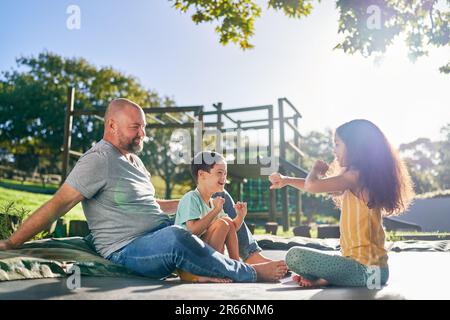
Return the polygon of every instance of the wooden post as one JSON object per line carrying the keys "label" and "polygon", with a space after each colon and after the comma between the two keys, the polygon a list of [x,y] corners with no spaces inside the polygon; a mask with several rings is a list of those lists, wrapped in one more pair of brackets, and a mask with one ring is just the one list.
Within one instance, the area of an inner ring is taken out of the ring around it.
{"label": "wooden post", "polygon": [[[300,226],[301,224],[301,219],[303,214],[302,209],[302,201],[301,194],[300,190],[297,189],[295,193],[296,207],[296,226]],[[300,149],[300,137],[298,133],[299,132],[294,132],[294,137],[295,135],[294,142],[295,146]],[[296,115],[294,115],[294,125],[298,130],[298,121],[299,117],[296,113]],[[300,165],[299,160],[299,156],[296,152],[295,155],[295,159],[296,165]]]}
{"label": "wooden post", "polygon": [[74,102],[75,89],[73,87],[69,87],[67,95],[67,106],[65,118],[64,135],[63,153],[62,166],[61,185],[63,184],[66,178],[68,173],[69,161],[70,160],[69,156],[71,145],[72,122],[73,118]]}
{"label": "wooden post", "polygon": [[[283,108],[283,98],[278,99],[279,115],[280,137],[280,146],[279,144],[280,152],[280,157],[286,160],[286,145],[285,140],[284,121],[285,123]],[[289,230],[290,223],[289,218],[289,212],[288,193],[287,186],[281,189],[282,212],[283,230],[285,232]],[[280,168],[280,173],[285,175],[284,169]]]}

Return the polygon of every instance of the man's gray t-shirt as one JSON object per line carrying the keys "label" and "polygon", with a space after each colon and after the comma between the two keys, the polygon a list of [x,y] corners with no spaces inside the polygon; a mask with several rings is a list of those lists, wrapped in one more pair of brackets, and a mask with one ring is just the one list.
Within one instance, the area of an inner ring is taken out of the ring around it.
{"label": "man's gray t-shirt", "polygon": [[120,249],[140,236],[171,224],[169,216],[162,211],[154,196],[155,190],[150,180],[150,175],[139,158],[133,154],[133,164],[111,144],[105,140],[101,140],[80,158],[67,178],[66,182],[80,192],[85,198],[82,202],[83,210],[93,237],[94,246],[99,254],[106,258],[112,253]]}

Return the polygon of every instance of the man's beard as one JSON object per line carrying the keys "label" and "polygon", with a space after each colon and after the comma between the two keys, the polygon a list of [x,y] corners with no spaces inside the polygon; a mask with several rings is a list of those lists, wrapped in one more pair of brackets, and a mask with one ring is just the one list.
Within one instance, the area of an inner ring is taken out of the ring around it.
{"label": "man's beard", "polygon": [[143,149],[143,147],[142,143],[136,144],[133,142],[136,140],[140,140],[139,138],[135,138],[130,141],[132,142],[124,141],[126,139],[122,139],[122,137],[119,137],[119,140],[121,147],[122,148],[131,153],[136,154],[140,153]]}

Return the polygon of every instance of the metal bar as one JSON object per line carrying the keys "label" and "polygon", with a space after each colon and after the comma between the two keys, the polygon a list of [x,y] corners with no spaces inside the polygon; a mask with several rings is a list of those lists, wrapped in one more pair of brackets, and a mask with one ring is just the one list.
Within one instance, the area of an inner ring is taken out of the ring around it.
{"label": "metal bar", "polygon": [[226,114],[230,113],[245,112],[261,110],[266,110],[268,109],[270,105],[262,105],[264,106],[247,107],[243,108],[227,109],[222,111],[222,113]]}
{"label": "metal bar", "polygon": [[163,115],[178,123],[179,124],[181,124],[184,123],[170,114],[168,113],[164,113]]}
{"label": "metal bar", "polygon": [[80,157],[84,154],[83,153],[72,150],[69,150],[69,153],[71,156]]}
{"label": "metal bar", "polygon": [[232,118],[226,114],[223,114],[224,116],[234,123],[237,124],[237,121]]}
{"label": "metal bar", "polygon": [[[223,110],[222,108],[221,114],[227,118],[235,124],[237,124],[237,121],[235,120],[225,113],[226,110]],[[203,113],[205,114],[203,115],[214,115],[218,114],[218,111],[208,111]]]}
{"label": "metal bar", "polygon": [[300,113],[294,105],[286,98],[280,98],[284,101],[289,105],[300,118],[302,118],[301,114]]}
{"label": "metal bar", "polygon": [[92,116],[96,119],[101,121],[104,122],[104,118],[97,115]]}
{"label": "metal bar", "polygon": [[[295,193],[296,213],[296,225],[299,226],[302,224],[303,211],[302,208],[302,200],[301,193],[299,189],[296,189]],[[294,144],[300,151],[300,139],[301,135],[297,134],[295,134],[294,140]],[[299,116],[296,115],[294,118],[294,124],[295,128],[298,128],[298,124]],[[294,158],[296,164],[298,164],[300,159],[299,155],[296,154]]]}
{"label": "metal bar", "polygon": [[271,125],[260,125],[262,126],[258,126],[244,127],[240,128],[243,130],[248,130],[252,129],[256,130],[265,129],[271,129],[270,126]]}
{"label": "metal bar", "polygon": [[301,133],[300,132],[295,125],[291,123],[292,122],[286,120],[285,122],[288,126],[294,130],[295,134],[301,137],[302,137]]}
{"label": "metal bar", "polygon": [[204,125],[202,126],[207,127],[217,127],[218,125],[223,126],[223,123],[217,124],[219,123],[213,122],[207,122],[202,124]]}
{"label": "metal bar", "polygon": [[103,116],[105,112],[106,109],[102,110],[78,110],[72,111],[72,115],[74,116],[91,115]]}
{"label": "metal bar", "polygon": [[[160,124],[150,123],[152,124],[147,124],[146,127],[148,129],[163,128],[192,128],[194,127],[194,123],[180,123],[182,124],[174,123],[165,123],[164,125]],[[210,122],[208,123],[204,123],[203,126],[206,127],[217,127],[218,124],[215,122]]]}
{"label": "metal bar", "polygon": [[202,106],[182,106],[178,107],[159,107],[147,108],[143,108],[144,113],[161,113],[172,112],[176,113],[181,112],[200,112],[198,111],[202,109]]}
{"label": "metal bar", "polygon": [[207,111],[203,112],[204,117],[205,116],[211,115],[215,115],[219,112],[217,111]]}
{"label": "metal bar", "polygon": [[285,173],[286,171],[290,172],[298,177],[303,178],[305,178],[309,172],[304,169],[300,167],[295,165],[288,161],[283,158],[280,158],[280,167],[283,167]]}
{"label": "metal bar", "polygon": [[247,120],[241,121],[242,124],[245,123],[262,122],[265,121],[269,121],[269,119],[258,119],[256,120]]}
{"label": "metal bar", "polygon": [[64,132],[63,153],[62,166],[61,185],[63,184],[66,178],[68,173],[69,161],[69,153],[71,145],[71,136],[72,130],[73,114],[74,106],[75,90],[73,87],[69,87],[67,94],[67,106],[65,118]]}
{"label": "metal bar", "polygon": [[84,154],[83,153],[72,150],[69,150],[70,155],[78,157],[80,157]]}
{"label": "metal bar", "polygon": [[[159,107],[145,108],[141,109],[147,114],[160,113],[166,113],[171,112],[175,113],[184,112],[200,112],[198,111],[202,109],[202,106],[190,106],[186,107],[163,107],[159,108]],[[77,116],[84,115],[100,115],[100,116],[104,115],[106,109],[100,109],[96,110],[77,110],[73,112],[73,115]]]}
{"label": "metal bar", "polygon": [[189,118],[194,121],[197,121],[197,118],[187,113],[184,114]]}
{"label": "metal bar", "polygon": [[219,102],[217,105],[213,105],[217,110],[217,129],[220,130],[222,129],[222,124],[223,126],[222,119],[222,103]]}
{"label": "metal bar", "polygon": [[[249,123],[258,122],[269,121],[269,119],[259,119],[255,120],[249,120],[241,121],[241,123]],[[290,116],[292,117],[284,117],[284,120],[292,120],[296,117],[294,116]],[[278,121],[280,119],[278,118],[273,118],[274,121]]]}
{"label": "metal bar", "polygon": [[[286,159],[286,152],[285,133],[284,126],[285,122],[284,117],[283,103],[283,99],[278,99],[279,117],[280,142],[279,146],[280,152],[280,159]],[[287,188],[282,188],[281,191],[282,213],[283,229],[286,233],[289,229],[290,220],[289,222],[288,202],[288,197]],[[280,174],[285,174],[282,169]]]}
{"label": "metal bar", "polygon": [[291,142],[287,141],[289,142],[286,142],[286,146],[290,147],[298,156],[303,157],[305,156],[303,152]]}
{"label": "metal bar", "polygon": [[[80,157],[84,154],[83,153],[72,150],[68,150],[68,152],[70,156]],[[59,149],[61,150],[62,153],[64,150],[64,148]]]}
{"label": "metal bar", "polygon": [[204,128],[203,124],[204,114],[203,105],[198,112],[194,113],[198,116],[198,121],[195,122],[194,127],[194,154],[203,150],[203,132]]}
{"label": "metal bar", "polygon": [[155,121],[161,124],[161,125],[165,125],[166,123],[152,115],[148,114],[146,114],[146,116]]}
{"label": "metal bar", "polygon": [[[274,143],[274,134],[273,130],[274,124],[274,117],[273,106],[271,105],[268,110],[268,115],[269,127],[270,127],[268,131],[269,141],[269,156],[272,160],[275,156]],[[270,202],[269,211],[269,220],[272,221],[276,221],[277,210],[276,209],[276,191],[272,189],[271,189],[269,193],[269,204]]]}
{"label": "metal bar", "polygon": [[220,133],[218,138],[216,135],[216,150],[220,152],[222,152],[222,139],[221,130],[223,126],[222,119],[222,103],[219,102],[219,103],[215,106],[218,112],[217,115],[217,129]]}

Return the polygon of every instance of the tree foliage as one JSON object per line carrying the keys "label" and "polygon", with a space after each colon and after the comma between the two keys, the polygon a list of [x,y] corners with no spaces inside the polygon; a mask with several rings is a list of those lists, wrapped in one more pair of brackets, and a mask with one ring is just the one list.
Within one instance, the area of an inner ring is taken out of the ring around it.
{"label": "tree foliage", "polygon": [[[38,170],[44,173],[60,173],[61,151],[63,144],[65,114],[67,103],[67,88],[71,86],[75,88],[75,110],[104,110],[111,100],[120,97],[125,97],[143,106],[174,106],[174,101],[166,97],[162,98],[154,91],[145,89],[135,77],[124,74],[110,67],[97,67],[82,58],[65,58],[49,52],[44,52],[35,57],[21,57],[17,59],[17,67],[11,71],[2,72],[0,80],[0,149],[2,154],[13,155],[15,168],[29,173]],[[172,185],[176,175],[174,166],[166,156],[167,152],[159,152],[159,148],[165,148],[169,141],[170,135],[166,130],[152,130],[149,135],[152,139],[146,148],[145,163],[151,173],[166,177],[166,182]],[[101,139],[104,123],[93,116],[77,116],[73,118],[72,149],[83,153],[91,147],[92,143]]]}
{"label": "tree foliage", "polygon": [[[7,150],[14,155],[15,161],[19,169],[36,168],[41,157],[50,159],[54,168],[60,156],[63,142],[64,120],[67,102],[67,89],[70,85],[76,89],[76,96],[75,105],[76,109],[92,110],[105,108],[110,100],[119,97],[127,97],[141,104],[147,104],[149,100],[154,99],[154,93],[144,89],[134,77],[125,75],[109,67],[98,68],[90,64],[86,60],[77,58],[67,59],[52,53],[44,52],[35,57],[21,57],[17,59],[17,68],[11,71],[3,72],[0,81],[0,147]],[[92,142],[100,139],[103,131],[103,123],[92,116],[74,117],[72,136],[72,149],[83,152],[90,148]]]}
{"label": "tree foliage", "polygon": [[439,190],[445,190],[450,188],[450,123],[441,129],[444,136],[443,140],[433,141],[427,138],[419,138],[412,142],[400,145],[399,149],[407,165],[415,186],[415,191],[419,194]]}
{"label": "tree foliage", "polygon": [[304,152],[305,156],[301,160],[301,166],[308,170],[312,167],[315,161],[319,159],[326,161],[327,163],[331,163],[334,158],[334,135],[332,129],[328,129],[323,132],[319,131],[311,131],[304,136],[300,141],[300,149]]}
{"label": "tree foliage", "polygon": [[[336,0],[336,6],[339,12],[338,31],[344,38],[334,47],[350,54],[358,52],[365,56],[384,53],[397,36],[403,36],[409,51],[409,58],[413,61],[420,57],[428,54],[429,47],[441,47],[449,45],[450,33],[448,25],[450,18],[450,0],[372,0],[368,1],[356,0]],[[170,0],[176,9],[182,12],[193,11],[192,19],[195,23],[214,22],[216,31],[220,37],[220,43],[225,45],[231,42],[239,44],[242,49],[248,49],[253,47],[249,40],[254,34],[254,22],[261,14],[261,7],[253,0]],[[272,10],[281,11],[290,18],[302,18],[310,15],[314,8],[313,4],[318,4],[321,0],[267,0],[267,7]],[[449,63],[439,68],[442,73],[449,73]]]}

